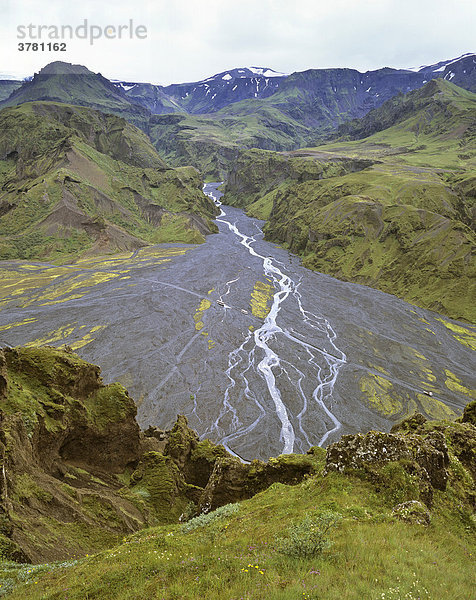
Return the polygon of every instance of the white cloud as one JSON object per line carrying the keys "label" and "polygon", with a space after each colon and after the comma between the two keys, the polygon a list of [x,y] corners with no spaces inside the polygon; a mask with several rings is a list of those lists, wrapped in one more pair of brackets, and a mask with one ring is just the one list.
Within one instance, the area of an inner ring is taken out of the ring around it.
{"label": "white cloud", "polygon": [[[32,74],[53,59],[82,64],[109,77],[166,83],[197,80],[234,67],[254,65],[269,67],[286,73],[309,68],[350,67],[364,70],[388,66],[409,66],[435,62],[471,51],[476,27],[476,5],[470,0],[456,0],[449,6],[446,0],[336,0],[332,2],[320,0],[203,0],[134,0],[66,2],[62,0],[21,0],[0,0],[2,19],[0,26],[0,72],[15,72],[24,75]],[[22,24],[79,25],[86,17],[91,24],[102,26],[127,24],[131,18],[136,25],[145,25],[149,31],[147,40],[100,40],[92,46],[81,40],[67,41],[67,52],[17,52],[16,26]]]}

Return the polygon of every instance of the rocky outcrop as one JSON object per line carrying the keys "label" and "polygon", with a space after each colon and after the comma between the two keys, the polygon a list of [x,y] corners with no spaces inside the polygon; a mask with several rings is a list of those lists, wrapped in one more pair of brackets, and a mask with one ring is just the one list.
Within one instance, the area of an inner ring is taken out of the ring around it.
{"label": "rocky outcrop", "polygon": [[149,522],[149,508],[137,502],[132,493],[125,494],[124,485],[117,476],[138,462],[140,455],[140,430],[135,420],[136,406],[123,387],[117,384],[106,386],[101,381],[99,368],[80,360],[76,355],[51,348],[25,349],[0,350],[0,395],[1,497],[2,525],[0,529],[0,544],[6,557],[18,560],[40,561],[58,559],[82,551],[87,552],[109,544],[121,535],[135,531]]}
{"label": "rocky outcrop", "polygon": [[420,491],[420,496],[427,505],[431,506],[433,498],[433,489],[445,490],[448,478],[448,473],[446,469],[449,463],[447,446],[443,435],[438,432],[433,432],[425,438],[419,436],[390,434],[372,431],[365,435],[360,434],[344,436],[340,441],[330,446],[327,451],[326,462],[326,472],[336,471],[343,472],[361,470],[383,485],[383,480],[380,476],[380,468],[387,463],[398,463],[410,475],[416,478]]}
{"label": "rocky outcrop", "polygon": [[466,406],[462,415],[461,420],[462,423],[469,423],[476,426],[476,400],[474,400],[469,403]]}
{"label": "rocky outcrop", "polygon": [[[73,353],[41,348],[37,349],[13,349],[4,351],[11,384],[10,397],[20,411],[32,410],[21,396],[20,381],[26,379],[40,387],[42,394],[37,395],[37,403],[33,417],[36,422],[27,432],[30,442],[32,460],[41,465],[47,471],[55,474],[59,460],[106,469],[110,472],[122,472],[126,466],[139,459],[139,427],[135,419],[136,407],[126,390],[118,384],[104,385],[101,380],[99,367],[81,361]],[[28,430],[28,424],[23,418],[22,422]]]}
{"label": "rocky outcrop", "polygon": [[200,493],[194,499],[197,505],[196,512],[207,512],[225,504],[247,499],[278,481],[290,485],[299,483],[306,476],[317,470],[317,461],[314,455],[282,455],[276,458],[271,458],[267,463],[257,460],[246,463],[231,455],[222,446],[213,444],[208,440],[199,441],[197,434],[189,428],[185,416],[179,416],[173,429],[167,434],[168,438],[164,453],[173,459],[183,475],[185,482]]}
{"label": "rocky outcrop", "polygon": [[[343,436],[341,440],[327,448],[325,472],[354,473],[367,476],[381,487],[387,484],[385,478],[389,471],[385,469],[385,465],[395,464],[418,486],[418,496],[427,506],[431,507],[435,490],[445,491],[451,477],[454,477],[455,468],[451,469],[452,462],[459,462],[475,479],[474,468],[476,453],[476,430],[474,426],[443,421],[428,422],[422,415],[416,414],[392,428],[391,433],[385,433],[372,431],[364,435],[360,434]],[[467,500],[474,503],[474,489],[468,485]]]}
{"label": "rocky outcrop", "polygon": [[292,485],[300,483],[305,477],[317,472],[318,462],[313,454],[303,455],[291,454],[272,458],[266,463],[256,460],[246,465],[234,457],[220,458],[215,461],[214,467],[207,484],[200,497],[199,504],[200,512],[207,512],[225,504],[250,498],[276,482]]}
{"label": "rocky outcrop", "polygon": [[0,402],[6,398],[7,390],[7,377],[6,362],[4,353],[0,349]]}

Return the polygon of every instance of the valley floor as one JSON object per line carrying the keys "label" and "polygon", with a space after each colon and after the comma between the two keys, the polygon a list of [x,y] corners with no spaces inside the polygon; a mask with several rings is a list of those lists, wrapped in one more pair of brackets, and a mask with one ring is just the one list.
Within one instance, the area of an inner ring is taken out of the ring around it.
{"label": "valley floor", "polygon": [[[417,410],[432,418],[455,418],[476,393],[473,363],[476,328],[414,306],[382,292],[309,271],[302,267],[298,258],[263,239],[260,220],[247,218],[240,209],[224,207],[225,215],[217,222],[221,231],[199,246],[156,245],[133,253],[86,260],[60,267],[38,263],[2,262],[1,269],[0,341],[10,345],[68,345],[88,361],[101,365],[106,382],[119,381],[127,387],[138,406],[139,425],[170,428],[178,413],[185,414],[200,435],[222,443],[245,459],[267,458],[284,452],[283,427],[289,432],[293,451],[303,452],[324,439],[327,444],[344,434],[376,429],[388,430],[393,423]],[[263,371],[265,357],[277,362],[270,372]],[[242,243],[246,238],[255,255]],[[235,224],[240,236],[229,227]]]}

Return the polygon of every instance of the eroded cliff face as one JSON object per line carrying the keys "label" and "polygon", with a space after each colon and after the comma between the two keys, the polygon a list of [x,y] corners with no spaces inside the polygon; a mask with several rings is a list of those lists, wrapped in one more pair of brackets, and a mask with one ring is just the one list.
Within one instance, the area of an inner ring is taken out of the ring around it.
{"label": "eroded cliff face", "polygon": [[185,417],[179,416],[173,429],[168,432],[151,429],[142,434],[135,419],[136,405],[120,384],[103,385],[98,367],[87,363],[71,352],[44,347],[0,350],[0,552],[6,558],[23,561],[41,562],[65,558],[110,546],[124,535],[149,525],[179,521],[185,515],[191,516],[229,502],[250,497],[276,480],[295,484],[313,469],[312,460],[298,457],[283,457],[267,464],[256,461],[250,465],[245,465],[208,440],[200,441],[196,433],[189,428]]}
{"label": "eroded cliff face", "polygon": [[34,349],[8,349],[0,352],[1,378],[0,384],[2,487],[2,521],[0,542],[5,556],[36,561],[57,559],[101,547],[114,541],[121,534],[137,530],[149,521],[149,510],[121,492],[123,484],[117,476],[140,459],[141,451],[140,431],[135,419],[136,407],[125,389],[118,385],[103,386],[98,367],[83,362],[74,354],[49,348]]}

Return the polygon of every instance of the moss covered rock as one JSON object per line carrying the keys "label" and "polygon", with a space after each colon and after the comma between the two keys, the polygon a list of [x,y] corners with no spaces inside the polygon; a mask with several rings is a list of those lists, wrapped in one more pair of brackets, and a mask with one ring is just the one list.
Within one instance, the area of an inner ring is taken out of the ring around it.
{"label": "moss covered rock", "polygon": [[333,471],[355,473],[374,482],[381,491],[390,499],[396,500],[403,494],[402,500],[421,500],[430,508],[434,500],[435,494],[446,491],[448,487],[471,505],[474,505],[476,473],[474,467],[476,456],[476,428],[472,424],[447,421],[428,421],[421,415],[417,414],[392,427],[392,433],[370,432],[365,435],[360,434],[343,436],[341,440],[327,448],[325,473]]}
{"label": "moss covered rock", "polygon": [[405,502],[395,506],[392,512],[394,516],[403,521],[414,524],[425,525],[429,525],[431,520],[430,512],[424,504],[415,500]]}
{"label": "moss covered rock", "polygon": [[469,423],[476,426],[476,400],[474,400],[466,405],[463,414],[461,418],[461,422],[465,423]]}

